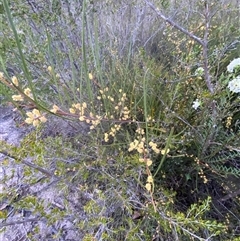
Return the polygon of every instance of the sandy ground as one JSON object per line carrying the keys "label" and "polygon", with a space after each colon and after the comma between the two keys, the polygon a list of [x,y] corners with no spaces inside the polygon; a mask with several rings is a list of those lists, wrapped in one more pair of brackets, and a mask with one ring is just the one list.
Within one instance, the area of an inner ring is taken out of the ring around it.
{"label": "sandy ground", "polygon": [[[34,240],[39,241],[45,240],[49,241],[53,240],[52,235],[60,230],[64,233],[64,235],[54,240],[65,241],[70,240],[72,241],[79,240],[79,233],[75,233],[73,224],[69,218],[59,221],[53,225],[47,225],[47,222],[36,215],[33,215],[29,210],[14,210],[11,205],[11,202],[5,196],[2,200],[0,196],[0,212],[8,211],[8,215],[7,219],[0,219],[0,241],[26,241],[30,239],[26,238],[28,234],[33,232],[33,228],[37,225],[40,231],[38,235],[34,234]],[[63,200],[65,200],[65,196],[58,191],[54,184],[49,188],[45,188],[44,184],[40,184],[30,186],[28,183],[23,183],[23,167],[24,163],[16,163],[16,161],[3,153],[0,153],[0,195],[10,189],[22,193],[23,196],[27,194],[37,193],[38,200],[43,200],[46,204],[47,207],[52,206],[60,208],[64,208]],[[16,126],[16,120],[17,118],[19,123],[19,116],[13,112],[11,107],[0,107],[0,139],[12,145],[18,146],[22,139],[32,128],[25,125],[21,127]],[[39,178],[37,176],[41,179],[44,175],[42,172],[33,177]],[[58,180],[54,177],[49,178],[49,183],[56,181]],[[6,159],[8,160],[8,164],[3,164]],[[68,128],[68,135],[72,130]],[[60,126],[64,127],[63,122]],[[25,160],[30,162],[33,160]]]}

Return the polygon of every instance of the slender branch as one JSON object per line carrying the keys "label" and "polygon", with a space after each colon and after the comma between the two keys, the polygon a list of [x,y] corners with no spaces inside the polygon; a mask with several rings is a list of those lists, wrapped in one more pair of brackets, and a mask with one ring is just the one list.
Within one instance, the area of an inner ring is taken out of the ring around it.
{"label": "slender branch", "polygon": [[240,189],[238,189],[238,190],[232,193],[230,193],[226,195],[222,198],[221,197],[220,201],[227,201],[229,199],[237,197],[239,194],[240,196]]}
{"label": "slender branch", "polygon": [[150,2],[146,0],[144,0],[147,5],[154,10],[157,15],[172,26],[185,34],[196,41],[197,42],[202,46],[206,45],[205,44],[203,40],[199,37],[198,37],[182,27],[172,20],[164,15],[164,14],[160,12],[158,8],[157,8]]}
{"label": "slender branch", "polygon": [[30,222],[33,222],[40,221],[41,218],[39,217],[35,218],[31,218],[27,219],[19,220],[8,222],[1,222],[0,224],[0,228],[7,227],[5,226],[10,226],[18,224],[22,224]]}
{"label": "slender branch", "polygon": [[[181,225],[181,222],[177,222],[176,220],[176,222],[170,218],[165,215],[166,214],[160,213],[163,218],[167,220],[172,224],[177,227],[179,227],[182,231],[187,233],[191,236],[201,241],[205,241],[210,239],[208,239],[202,238],[198,236],[189,230],[185,228]],[[198,220],[196,220],[196,223],[198,223]]]}
{"label": "slender branch", "polygon": [[[20,162],[30,167],[35,169],[44,174],[48,177],[53,177],[54,175],[54,174],[41,167],[34,164],[26,160],[21,160]],[[15,160],[18,160],[19,162],[18,158],[17,158],[9,153],[5,151],[0,151],[1,154],[2,152],[2,154]]]}
{"label": "slender branch", "polygon": [[211,17],[209,11],[209,6],[206,0],[205,5],[205,10],[204,14],[205,20],[205,30],[204,37],[203,39],[195,35],[184,28],[171,19],[167,17],[156,7],[152,3],[147,0],[144,0],[147,5],[152,9],[153,9],[158,16],[175,28],[190,37],[190,38],[194,40],[202,46],[203,50],[203,64],[204,70],[205,80],[207,87],[211,94],[215,93],[214,92],[214,87],[211,81],[211,77],[209,72],[208,59],[208,41],[209,29],[210,21]]}
{"label": "slender branch", "polygon": [[213,85],[211,81],[211,77],[209,72],[208,59],[208,39],[209,35],[210,21],[211,18],[210,15],[208,2],[206,0],[205,5],[205,11],[204,15],[205,19],[205,28],[203,44],[203,55],[204,73],[206,84],[209,90],[212,94],[214,93],[214,89]]}

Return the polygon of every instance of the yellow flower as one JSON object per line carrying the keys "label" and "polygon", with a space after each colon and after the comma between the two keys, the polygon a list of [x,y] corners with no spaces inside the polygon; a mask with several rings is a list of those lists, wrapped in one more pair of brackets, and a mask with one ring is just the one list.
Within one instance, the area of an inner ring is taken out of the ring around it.
{"label": "yellow flower", "polygon": [[134,150],[134,144],[132,143],[130,143],[130,147],[128,148],[128,152],[130,152]]}
{"label": "yellow flower", "polygon": [[139,147],[137,149],[138,153],[142,154],[144,152],[143,148]]}
{"label": "yellow flower", "polygon": [[22,101],[25,99],[20,95],[13,95],[12,98],[14,101]]}
{"label": "yellow flower", "polygon": [[160,152],[161,151],[157,148],[157,144],[151,141],[150,143],[149,141],[149,145],[156,154],[159,154]]}
{"label": "yellow flower", "polygon": [[232,117],[230,115],[228,118],[227,116],[226,124],[226,128],[229,128],[231,125],[232,121]]}
{"label": "yellow flower", "polygon": [[104,141],[107,142],[109,141],[109,137],[108,133],[104,133]]}
{"label": "yellow flower", "polygon": [[41,116],[40,111],[37,109],[33,109],[32,113],[36,116],[34,117],[38,117]]}
{"label": "yellow flower", "polygon": [[77,111],[73,108],[69,108],[69,112],[72,114],[75,114],[76,112]]}
{"label": "yellow flower", "polygon": [[60,108],[56,105],[53,105],[53,107],[50,111],[56,114],[59,109]]}
{"label": "yellow flower", "polygon": [[33,122],[32,118],[28,117],[30,118],[26,118],[25,123],[30,124]]}
{"label": "yellow flower", "polygon": [[149,183],[153,183],[153,178],[150,174],[150,176],[148,176],[147,181]]}
{"label": "yellow flower", "polygon": [[33,97],[31,91],[31,89],[30,88],[26,88],[25,90],[24,88],[24,94],[31,98]]}
{"label": "yellow flower", "polygon": [[141,163],[145,161],[144,158],[139,158],[139,162],[141,162]]}
{"label": "yellow flower", "polygon": [[[26,114],[29,118],[30,119],[34,119],[34,114],[31,112],[27,112]],[[28,118],[27,117],[27,119],[28,119]]]}
{"label": "yellow flower", "polygon": [[33,121],[33,126],[35,127],[39,125],[40,123],[38,119],[34,120]]}
{"label": "yellow flower", "polygon": [[[99,123],[100,125],[100,120],[96,120],[92,121],[92,123],[93,127],[94,125],[94,129]],[[97,117],[97,116],[96,115],[96,117]]]}
{"label": "yellow flower", "polygon": [[80,121],[84,121],[85,120],[85,116],[80,116],[79,119]]}
{"label": "yellow flower", "polygon": [[18,80],[16,76],[13,76],[12,79],[12,83],[16,86],[20,85],[18,84]]}
{"label": "yellow flower", "polygon": [[150,159],[146,159],[146,162],[147,166],[151,166],[152,164],[152,160]]}
{"label": "yellow flower", "polygon": [[156,147],[156,144],[151,141],[150,143],[149,141],[149,146],[153,147],[155,145]]}
{"label": "yellow flower", "polygon": [[87,108],[87,104],[84,102],[83,101],[82,106],[84,109]]}
{"label": "yellow flower", "polygon": [[114,128],[115,126],[116,130],[120,130],[121,126],[122,125],[116,125],[115,123]]}
{"label": "yellow flower", "polygon": [[47,120],[48,119],[44,116],[42,116],[39,118],[42,123],[45,123]]}
{"label": "yellow flower", "polygon": [[148,182],[145,186],[148,191],[151,191],[151,184],[149,183]]}
{"label": "yellow flower", "polygon": [[92,80],[93,78],[93,76],[90,72],[89,74],[89,79]]}
{"label": "yellow flower", "polygon": [[151,149],[157,154],[161,153],[160,152],[160,150],[158,148],[154,147]]}
{"label": "yellow flower", "polygon": [[164,155],[169,153],[170,149],[168,148],[165,152],[165,149],[161,150],[161,154]]}
{"label": "yellow flower", "polygon": [[52,67],[50,66],[48,66],[47,69],[50,73],[52,71]]}
{"label": "yellow flower", "polygon": [[33,124],[33,126],[38,126],[41,122],[45,123],[47,120],[45,116],[43,115],[41,115],[40,111],[36,109],[32,109],[34,110],[32,112],[28,112],[25,114],[29,117],[27,119],[26,117],[25,123],[29,124]]}
{"label": "yellow flower", "polygon": [[139,143],[139,141],[135,139],[134,141],[130,143],[128,151],[130,152],[137,148],[137,147]]}
{"label": "yellow flower", "polygon": [[139,128],[135,131],[139,134],[144,135],[145,134],[144,130],[145,129]]}

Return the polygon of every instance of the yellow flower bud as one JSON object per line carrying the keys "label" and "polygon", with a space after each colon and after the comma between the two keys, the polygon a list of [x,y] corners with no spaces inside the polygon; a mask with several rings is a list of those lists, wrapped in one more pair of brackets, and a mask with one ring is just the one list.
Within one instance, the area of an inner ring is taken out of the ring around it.
{"label": "yellow flower bud", "polygon": [[150,175],[149,177],[148,175],[147,182],[152,183],[153,183],[153,177]]}
{"label": "yellow flower bud", "polygon": [[93,76],[90,72],[89,74],[89,79],[92,80],[93,78]]}
{"label": "yellow flower bud", "polygon": [[16,86],[20,85],[18,84],[18,80],[16,76],[13,76],[12,79],[12,83]]}
{"label": "yellow flower bud", "polygon": [[47,69],[50,73],[52,71],[52,67],[50,66],[48,66]]}
{"label": "yellow flower bud", "polygon": [[13,95],[12,98],[14,101],[22,101],[25,99],[20,95]]}
{"label": "yellow flower bud", "polygon": [[148,182],[145,186],[148,191],[151,191],[151,184],[149,183]]}

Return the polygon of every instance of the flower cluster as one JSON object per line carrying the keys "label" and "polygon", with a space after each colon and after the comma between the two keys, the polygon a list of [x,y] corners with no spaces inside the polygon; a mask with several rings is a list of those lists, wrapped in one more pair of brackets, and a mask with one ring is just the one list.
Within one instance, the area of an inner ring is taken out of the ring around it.
{"label": "flower cluster", "polygon": [[203,165],[207,168],[209,168],[209,165],[205,163],[201,163],[199,159],[197,158],[199,157],[195,157],[194,160],[199,168],[198,173],[200,177],[206,185],[206,182],[207,184],[208,180],[202,168],[200,167]]}
{"label": "flower cluster", "polygon": [[159,154],[160,153],[160,149],[157,148],[157,144],[151,141],[150,143],[149,141],[149,145],[156,154]]}
{"label": "flower cluster", "polygon": [[12,95],[12,100],[18,102],[25,100],[24,99],[22,95]]}
{"label": "flower cluster", "polygon": [[[112,103],[114,104],[113,109],[114,109],[114,115],[112,115],[113,113],[111,113],[111,115],[108,114],[110,113],[106,113],[105,118],[115,119],[120,120],[126,120],[130,119],[130,111],[126,105],[125,107],[125,103],[127,99],[126,94],[127,93],[123,93],[122,89],[119,89],[119,93],[120,95],[118,100],[114,100],[116,99],[108,93],[109,89],[108,87],[107,87],[102,90],[99,91],[100,95],[98,96],[97,97],[98,100],[109,100],[111,104]],[[116,106],[114,102],[118,102],[117,103]]]}
{"label": "flower cluster", "polygon": [[69,112],[72,114],[74,114],[78,113],[79,115],[79,119],[80,121],[84,121],[85,119],[85,111],[87,107],[87,105],[84,101],[83,103],[80,103],[72,104],[72,106],[73,107],[69,108]]}
{"label": "flower cluster", "polygon": [[153,183],[153,179],[152,175],[149,175],[147,179],[147,182],[145,186],[148,191],[150,192],[152,188]]}
{"label": "flower cluster", "polygon": [[79,121],[84,121],[89,124],[91,124],[90,129],[94,129],[97,125],[99,125],[102,119],[102,117],[98,115],[94,115],[91,111],[87,116],[86,113],[87,105],[84,101],[83,103],[72,104],[72,106],[69,110],[70,113],[72,114],[76,114],[80,117],[78,117]]}
{"label": "flower cluster", "polygon": [[[33,99],[33,95],[30,88],[26,88],[22,91],[16,87],[20,86],[19,85],[19,82],[16,76],[13,76],[11,80],[12,82],[10,85],[4,77],[4,76],[2,72],[0,72],[0,81],[18,91],[20,93],[17,95],[12,95],[12,99],[17,102],[20,101],[24,101],[24,97],[26,96],[32,99]],[[45,123],[47,120],[44,114],[40,113],[40,111],[39,110],[34,108],[33,110],[26,113],[27,117],[24,123],[31,124],[35,127],[39,125],[41,123]]]}
{"label": "flower cluster", "polygon": [[139,127],[136,131],[137,135],[138,134],[136,139],[132,142],[129,144],[129,148],[128,151],[130,152],[134,150],[135,150],[140,154],[147,154],[148,152],[148,151],[145,145],[145,140],[146,140],[144,136],[143,136],[145,133],[144,129],[140,128]]}
{"label": "flower cluster", "polygon": [[200,67],[196,69],[195,74],[197,76],[202,76],[204,72],[204,69],[201,67]]}
{"label": "flower cluster", "polygon": [[201,103],[201,100],[200,102],[197,98],[195,101],[194,100],[192,106],[195,110],[199,109],[197,108],[200,107]]}
{"label": "flower cluster", "polygon": [[41,114],[39,110],[35,109],[33,109],[32,112],[28,112],[25,114],[29,117],[27,118],[26,118],[25,122],[28,124],[33,124],[34,127],[35,125],[35,127],[39,125],[41,123],[45,123],[47,121],[46,117],[42,114]]}
{"label": "flower cluster", "polygon": [[53,107],[50,111],[55,114],[61,109],[56,105],[53,105]]}
{"label": "flower cluster", "polygon": [[231,73],[233,73],[234,69],[238,66],[240,66],[240,58],[238,58],[233,60],[232,60],[228,66],[227,67],[227,71]]}
{"label": "flower cluster", "polygon": [[112,126],[109,132],[110,133],[104,133],[104,141],[107,142],[108,142],[110,137],[114,137],[116,135],[117,131],[119,131],[121,127],[122,126],[118,124],[114,124],[114,126]]}
{"label": "flower cluster", "polygon": [[[18,94],[20,95],[12,95],[12,99],[17,102],[24,101],[24,95],[22,94]],[[33,94],[32,96],[31,89],[29,88],[27,88],[23,90],[23,93],[30,98],[33,99]],[[15,85],[14,86],[18,87],[19,85],[19,84],[18,80],[16,76],[13,76],[11,80],[13,81],[11,82]]]}
{"label": "flower cluster", "polygon": [[139,158],[139,162],[144,163],[148,166],[151,166],[152,164],[152,160],[149,158]]}
{"label": "flower cluster", "polygon": [[240,76],[238,76],[232,80],[228,83],[228,87],[230,91],[236,93],[240,93]]}
{"label": "flower cluster", "polygon": [[230,115],[228,118],[227,116],[226,124],[226,128],[230,128],[230,127],[232,123],[232,118]]}
{"label": "flower cluster", "polygon": [[[149,157],[149,151],[146,144],[145,132],[144,129],[143,129],[139,127],[136,131],[137,136],[136,137],[129,145],[128,151],[130,152],[135,150],[136,151],[140,154],[139,161],[139,162],[144,163],[146,164],[148,176],[147,181],[145,185],[146,189],[150,192],[152,190],[153,182],[153,178],[150,171],[148,167],[152,165],[152,161]],[[155,144],[152,140],[151,142],[150,140],[149,145],[154,152],[158,154],[161,151],[157,148],[157,144]]]}

